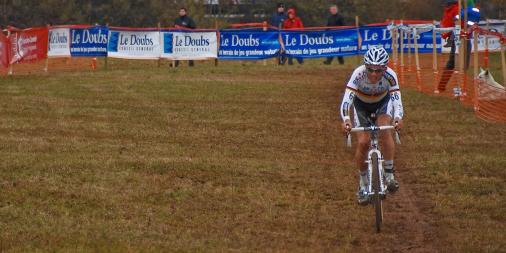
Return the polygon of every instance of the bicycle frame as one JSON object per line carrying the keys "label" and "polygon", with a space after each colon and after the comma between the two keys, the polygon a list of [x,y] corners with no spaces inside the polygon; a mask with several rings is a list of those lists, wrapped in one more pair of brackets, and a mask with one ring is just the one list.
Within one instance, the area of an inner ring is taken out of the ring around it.
{"label": "bicycle frame", "polygon": [[[384,179],[384,173],[383,164],[384,160],[382,155],[379,149],[379,144],[378,137],[379,131],[386,130],[395,129],[395,126],[377,126],[373,125],[369,127],[363,127],[351,128],[350,132],[371,132],[370,141],[370,146],[368,151],[367,160],[365,161],[368,165],[368,175],[369,181],[367,195],[373,195],[374,193],[371,182],[373,170],[372,158],[373,154],[376,154],[378,159],[378,175],[380,179],[380,189],[378,193],[383,196],[386,195],[386,187]],[[398,142],[398,136],[396,131],[396,142]],[[348,139],[352,139],[349,136],[348,134]]]}
{"label": "bicycle frame", "polygon": [[[366,193],[370,203],[374,205],[376,216],[376,232],[380,232],[381,225],[383,221],[383,212],[382,201],[386,196],[387,192],[387,187],[385,183],[383,163],[384,161],[383,156],[379,149],[378,135],[380,131],[385,130],[395,129],[395,126],[377,126],[372,122],[370,127],[363,127],[351,128],[347,134],[347,145],[351,147],[351,132],[370,132],[370,145],[367,156],[367,160],[365,161],[368,165],[367,174],[368,172],[368,183]],[[395,135],[395,140],[397,144],[400,144],[399,133],[396,130]]]}

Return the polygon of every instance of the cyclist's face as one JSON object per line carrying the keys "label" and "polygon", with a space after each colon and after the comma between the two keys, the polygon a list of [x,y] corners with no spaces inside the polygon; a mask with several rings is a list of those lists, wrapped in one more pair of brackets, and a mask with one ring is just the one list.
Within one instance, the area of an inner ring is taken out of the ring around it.
{"label": "cyclist's face", "polygon": [[384,66],[370,65],[366,65],[367,72],[367,76],[370,82],[375,83],[379,81],[383,75],[386,69],[386,67]]}

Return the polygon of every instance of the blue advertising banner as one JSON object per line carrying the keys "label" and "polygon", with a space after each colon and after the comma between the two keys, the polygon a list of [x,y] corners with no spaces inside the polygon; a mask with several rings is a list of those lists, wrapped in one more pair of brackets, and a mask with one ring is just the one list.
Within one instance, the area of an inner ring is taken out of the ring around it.
{"label": "blue advertising banner", "polygon": [[[434,47],[433,40],[432,30],[421,33],[419,34],[418,35],[418,49],[420,53],[428,53],[432,52]],[[436,44],[437,52],[440,53],[442,48],[441,39],[440,33],[436,33]]]}
{"label": "blue advertising banner", "polygon": [[[361,27],[360,32],[362,40],[362,44],[360,52],[362,54],[366,52],[371,46],[381,46],[385,48],[390,54],[392,50],[392,33],[388,30],[386,26],[373,26],[371,27]],[[433,51],[433,47],[432,30],[416,34],[418,49],[419,53],[429,53]],[[407,52],[410,47],[413,53],[415,47],[414,43],[415,33],[404,33],[404,51]],[[437,43],[436,46],[438,49],[439,53],[441,49],[441,44]],[[398,39],[398,44],[400,47],[400,33],[397,33]],[[436,38],[436,41],[439,42],[439,33]],[[409,39],[410,44],[407,43]]]}
{"label": "blue advertising banner", "polygon": [[220,33],[220,45],[218,55],[219,59],[235,59],[239,60],[256,59],[264,59],[276,56],[280,49],[279,36],[279,32],[275,31],[249,30],[222,30]]}
{"label": "blue advertising banner", "polygon": [[286,54],[291,56],[305,58],[314,58],[334,56],[339,56],[356,55],[358,48],[357,29],[343,29],[341,30],[306,31],[282,31],[282,37]]}
{"label": "blue advertising banner", "polygon": [[98,56],[107,56],[108,32],[108,27],[96,26],[98,27],[84,28],[80,28],[70,29],[71,43],[70,47],[70,51],[72,56],[89,56],[93,57]]}
{"label": "blue advertising banner", "polygon": [[360,27],[359,32],[360,30],[360,35],[362,39],[361,49],[359,54],[365,54],[367,50],[371,47],[381,46],[387,50],[390,54],[392,50],[392,33],[388,30],[386,26],[371,26],[369,27]]}
{"label": "blue advertising banner", "polygon": [[[372,26],[368,27],[360,27],[359,31],[361,39],[361,47],[358,51],[358,42],[357,29],[330,30],[310,31],[282,31],[282,37],[285,48],[285,53],[290,56],[305,58],[313,58],[333,56],[343,56],[360,54],[364,54],[370,47],[377,46],[384,47],[388,52],[392,52],[392,32],[385,26]],[[433,46],[432,31],[427,31],[416,35],[418,46],[419,53],[427,53],[432,52]],[[404,50],[408,51],[410,46],[414,53],[414,33],[404,33]],[[442,45],[436,44],[439,53]],[[409,38],[410,44],[407,43]]]}

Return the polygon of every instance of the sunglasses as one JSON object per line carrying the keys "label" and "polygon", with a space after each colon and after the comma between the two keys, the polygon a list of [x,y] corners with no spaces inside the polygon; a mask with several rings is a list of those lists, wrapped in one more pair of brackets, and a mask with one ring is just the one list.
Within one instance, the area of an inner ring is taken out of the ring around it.
{"label": "sunglasses", "polygon": [[373,73],[373,72],[376,73],[381,73],[386,70],[383,68],[376,69],[368,67],[366,68],[368,72]]}

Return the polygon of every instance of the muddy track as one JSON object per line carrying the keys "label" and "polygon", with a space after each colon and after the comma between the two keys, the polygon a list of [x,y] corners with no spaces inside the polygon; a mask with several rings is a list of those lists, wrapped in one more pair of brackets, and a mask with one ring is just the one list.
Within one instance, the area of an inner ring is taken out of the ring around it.
{"label": "muddy track", "polygon": [[409,171],[399,170],[397,176],[400,182],[400,189],[394,194],[390,195],[384,205],[385,211],[384,216],[385,222],[383,226],[383,233],[390,233],[395,235],[387,248],[392,252],[439,252],[438,248],[436,244],[437,229],[431,223],[432,218],[427,214],[422,211],[423,201],[416,195],[412,185],[405,183],[403,179],[410,176]]}

